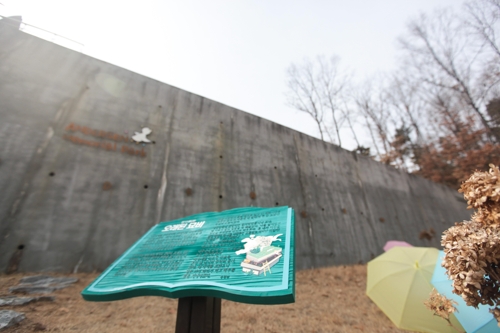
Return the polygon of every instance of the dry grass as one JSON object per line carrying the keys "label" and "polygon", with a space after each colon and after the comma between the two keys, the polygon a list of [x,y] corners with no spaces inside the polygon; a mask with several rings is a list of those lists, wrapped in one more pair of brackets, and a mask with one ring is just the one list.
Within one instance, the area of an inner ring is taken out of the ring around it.
{"label": "dry grass", "polygon": [[[406,332],[396,328],[391,322],[365,294],[366,284],[366,265],[361,265],[324,268],[297,272],[296,283],[296,303],[285,305],[264,306],[222,301],[221,333],[237,332],[337,332],[341,333],[360,332]],[[43,331],[48,332],[87,332],[92,333],[141,332],[159,332],[166,333],[175,331],[177,300],[158,297],[144,297],[112,302],[85,302],[79,294],[98,274],[80,274],[66,275],[80,278],[79,282],[72,286],[55,292],[56,302],[40,302],[17,307],[2,307],[25,313],[27,319],[17,326],[1,331],[5,333]],[[8,295],[8,287],[18,284],[21,274],[0,275],[0,295]]]}

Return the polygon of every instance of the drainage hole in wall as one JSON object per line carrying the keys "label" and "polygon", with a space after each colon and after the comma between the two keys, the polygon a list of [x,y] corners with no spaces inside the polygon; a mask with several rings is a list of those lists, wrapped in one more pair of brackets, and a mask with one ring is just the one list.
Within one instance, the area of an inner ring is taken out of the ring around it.
{"label": "drainage hole in wall", "polygon": [[323,211],[326,209],[322,208],[320,209]]}
{"label": "drainage hole in wall", "polygon": [[277,206],[280,204],[277,202],[274,204]]}
{"label": "drainage hole in wall", "polygon": [[148,185],[144,185],[144,189],[147,189],[148,187]]}
{"label": "drainage hole in wall", "polygon": [[19,244],[21,245],[18,245],[18,249],[21,250],[23,250],[25,246],[23,244]]}
{"label": "drainage hole in wall", "polygon": [[277,169],[276,165],[275,167],[274,165],[274,169]]}
{"label": "drainage hole in wall", "polygon": [[157,142],[153,141],[152,140],[152,144],[155,144]]}
{"label": "drainage hole in wall", "polygon": [[55,175],[55,173],[54,172],[50,172],[49,175],[50,177],[51,175],[51,177]]}
{"label": "drainage hole in wall", "polygon": [[219,198],[222,199],[224,197],[221,195],[219,195]]}
{"label": "drainage hole in wall", "polygon": [[221,160],[223,157],[222,155],[219,156]]}

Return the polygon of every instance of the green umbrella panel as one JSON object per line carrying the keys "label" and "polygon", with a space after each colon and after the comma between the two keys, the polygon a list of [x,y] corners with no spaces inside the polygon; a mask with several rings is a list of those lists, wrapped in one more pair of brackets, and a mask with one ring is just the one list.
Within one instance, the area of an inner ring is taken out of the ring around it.
{"label": "green umbrella panel", "polygon": [[[402,247],[396,246],[369,262],[367,266],[367,294],[372,300],[391,320],[399,328],[419,332],[456,333],[455,329],[450,326],[444,319],[434,315],[432,311],[426,308],[424,304],[433,288],[431,281],[436,261],[440,252],[435,248],[413,247]],[[456,328],[463,328],[452,314],[449,319]]]}

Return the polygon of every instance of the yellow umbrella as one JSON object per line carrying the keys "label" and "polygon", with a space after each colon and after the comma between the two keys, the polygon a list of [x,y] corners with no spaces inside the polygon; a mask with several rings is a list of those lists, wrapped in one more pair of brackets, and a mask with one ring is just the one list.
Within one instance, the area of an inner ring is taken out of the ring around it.
{"label": "yellow umbrella", "polygon": [[[444,319],[433,315],[433,312],[427,309],[424,304],[433,288],[431,280],[439,252],[436,248],[410,247],[402,247],[396,246],[369,262],[367,266],[367,294],[372,300],[391,320],[399,328],[419,332],[456,333],[455,329],[449,326]],[[453,314],[449,318],[455,327],[462,328]]]}

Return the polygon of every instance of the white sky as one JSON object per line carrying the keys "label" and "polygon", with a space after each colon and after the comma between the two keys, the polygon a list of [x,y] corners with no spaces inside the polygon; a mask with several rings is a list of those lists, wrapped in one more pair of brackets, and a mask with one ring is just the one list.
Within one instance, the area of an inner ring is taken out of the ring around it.
{"label": "white sky", "polygon": [[[312,58],[320,54],[328,56],[335,54],[341,57],[341,65],[354,71],[358,79],[396,68],[397,37],[404,34],[407,21],[422,11],[430,13],[435,9],[450,6],[460,8],[461,0],[320,0],[310,1],[254,0],[155,0],[130,1],[92,0],[83,1],[59,0],[0,0],[0,16],[21,15],[25,22],[75,40],[84,44],[83,53],[264,118],[316,137],[318,133],[315,125],[308,115],[293,110],[285,104],[286,70],[291,63],[300,63],[304,57]],[[354,142],[345,130],[345,148],[354,149]]]}

